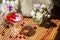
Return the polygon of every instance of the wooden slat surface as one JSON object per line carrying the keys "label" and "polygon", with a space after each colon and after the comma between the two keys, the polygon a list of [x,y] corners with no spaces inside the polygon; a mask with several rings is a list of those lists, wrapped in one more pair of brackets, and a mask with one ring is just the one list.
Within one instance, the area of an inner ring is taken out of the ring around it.
{"label": "wooden slat surface", "polygon": [[[36,32],[34,36],[29,37],[25,37],[27,38],[23,40],[54,40],[58,31],[57,31],[59,27],[60,23],[60,20],[52,20],[55,24],[56,22],[57,27],[49,27],[51,28],[40,27],[37,25],[35,25],[33,21],[31,20],[33,19],[28,18],[24,18],[24,20],[23,20],[25,23],[25,25],[37,26]],[[20,39],[12,37],[11,39],[9,37],[9,35],[12,35],[11,28],[7,29],[4,30],[5,33],[3,37],[1,32],[0,35],[0,40],[15,40],[20,40]],[[17,22],[17,26],[16,24],[17,28],[19,28],[20,30],[23,29],[19,27],[21,27],[19,22],[18,24]],[[0,28],[0,32],[4,29],[2,25]]]}

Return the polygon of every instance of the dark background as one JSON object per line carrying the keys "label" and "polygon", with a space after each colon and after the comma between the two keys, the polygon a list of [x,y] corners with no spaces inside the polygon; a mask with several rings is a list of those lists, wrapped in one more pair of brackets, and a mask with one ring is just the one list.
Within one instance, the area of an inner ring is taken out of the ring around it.
{"label": "dark background", "polygon": [[51,13],[54,15],[50,18],[59,19],[60,19],[60,0],[52,0],[53,5],[54,3],[53,7],[54,7],[51,11]]}
{"label": "dark background", "polygon": [[[55,7],[51,10],[52,14],[55,14],[51,17],[54,19],[60,19],[60,0],[52,0],[52,3],[55,5],[52,7]],[[55,38],[55,40],[60,40],[60,28],[59,28],[58,32]]]}

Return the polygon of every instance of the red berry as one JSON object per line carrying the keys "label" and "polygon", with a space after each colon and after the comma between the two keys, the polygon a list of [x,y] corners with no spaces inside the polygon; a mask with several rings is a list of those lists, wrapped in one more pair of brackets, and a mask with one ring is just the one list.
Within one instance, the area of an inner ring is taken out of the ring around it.
{"label": "red berry", "polygon": [[24,26],[24,24],[21,24],[21,26]]}
{"label": "red berry", "polygon": [[34,29],[37,29],[37,27],[34,27]]}
{"label": "red berry", "polygon": [[2,33],[2,36],[4,36],[4,33]]}
{"label": "red berry", "polygon": [[22,32],[19,32],[20,35],[22,35]]}
{"label": "red berry", "polygon": [[23,24],[25,24],[24,21]]}
{"label": "red berry", "polygon": [[3,33],[5,33],[4,31]]}
{"label": "red berry", "polygon": [[18,36],[15,37],[18,38]]}
{"label": "red berry", "polygon": [[25,36],[22,37],[25,39]]}
{"label": "red berry", "polygon": [[21,26],[24,26],[25,23],[23,23],[25,22],[21,23]]}
{"label": "red berry", "polygon": [[19,39],[23,38],[21,37],[23,36],[19,36]]}
{"label": "red berry", "polygon": [[9,38],[12,38],[11,34]]}

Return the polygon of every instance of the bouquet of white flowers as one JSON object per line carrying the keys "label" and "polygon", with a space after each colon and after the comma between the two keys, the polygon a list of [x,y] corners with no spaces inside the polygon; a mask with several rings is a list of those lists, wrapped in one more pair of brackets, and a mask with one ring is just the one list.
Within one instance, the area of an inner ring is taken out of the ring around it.
{"label": "bouquet of white flowers", "polygon": [[34,4],[33,6],[33,10],[31,11],[31,15],[33,19],[33,20],[35,23],[40,25],[44,19],[43,18],[43,17],[48,18],[50,18],[50,14],[49,16],[48,11],[46,5],[42,4],[43,5],[38,4]]}

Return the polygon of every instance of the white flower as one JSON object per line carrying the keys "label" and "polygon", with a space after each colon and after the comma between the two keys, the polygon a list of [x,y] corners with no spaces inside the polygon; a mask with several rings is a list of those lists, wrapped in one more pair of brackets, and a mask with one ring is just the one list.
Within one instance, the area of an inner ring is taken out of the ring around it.
{"label": "white flower", "polygon": [[7,13],[6,9],[7,11],[7,6],[5,4],[1,4],[1,11],[5,13],[6,11]]}
{"label": "white flower", "polygon": [[7,0],[3,0],[2,3],[5,3],[6,1]]}
{"label": "white flower", "polygon": [[41,8],[45,8],[47,7],[43,4],[42,3]]}
{"label": "white flower", "polygon": [[19,8],[17,7],[18,5],[16,1],[13,1],[9,2],[11,1],[6,1],[7,6],[8,5],[11,4],[14,9],[15,9]]}
{"label": "white flower", "polygon": [[48,15],[48,18],[52,17],[50,16],[52,15]]}
{"label": "white flower", "polygon": [[7,5],[12,3],[10,1],[6,1],[5,5],[6,4]]}
{"label": "white flower", "polygon": [[39,12],[37,12],[36,15],[37,20],[40,20],[43,16],[43,14]]}
{"label": "white flower", "polygon": [[16,5],[14,1],[11,1],[12,6],[14,7]]}
{"label": "white flower", "polygon": [[16,1],[11,1],[12,6],[16,9],[18,8],[18,5]]}
{"label": "white flower", "polygon": [[31,16],[35,16],[35,11],[32,10],[31,12]]}
{"label": "white flower", "polygon": [[36,18],[36,16],[31,17],[34,18]]}
{"label": "white flower", "polygon": [[41,9],[39,9],[40,12],[44,12],[43,11],[42,7]]}
{"label": "white flower", "polygon": [[45,14],[45,17],[50,18],[52,16],[49,14]]}
{"label": "white flower", "polygon": [[36,8],[33,9],[36,10]]}

